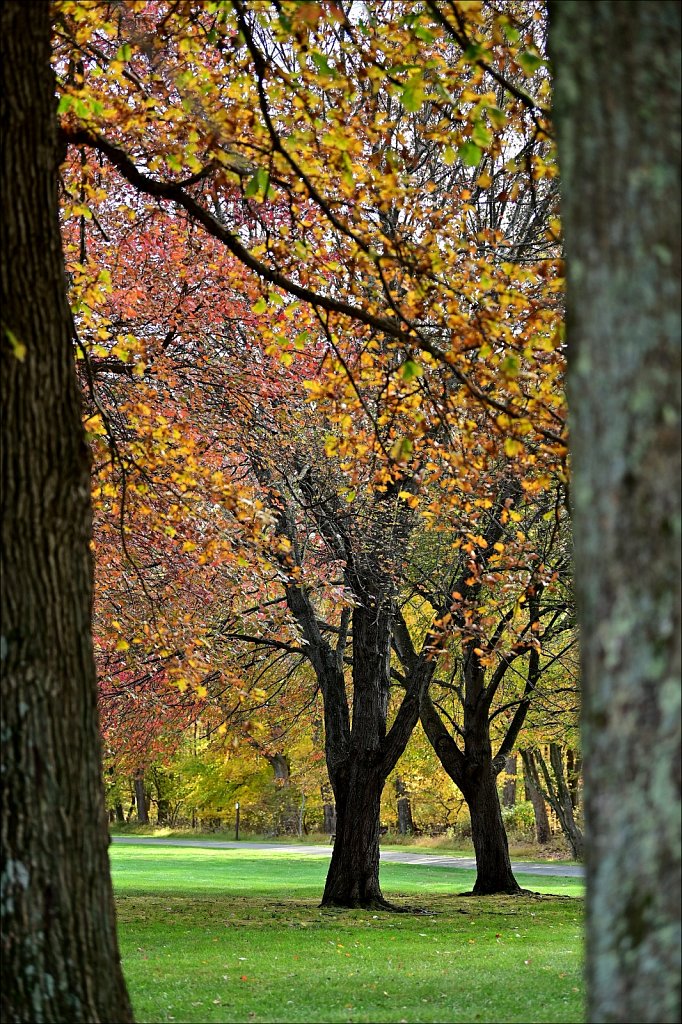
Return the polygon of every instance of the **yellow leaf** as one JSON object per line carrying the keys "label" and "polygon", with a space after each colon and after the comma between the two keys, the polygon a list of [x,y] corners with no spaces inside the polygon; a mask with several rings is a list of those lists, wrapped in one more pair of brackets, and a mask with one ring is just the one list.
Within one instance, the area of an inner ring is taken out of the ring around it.
{"label": "yellow leaf", "polygon": [[514,457],[523,452],[524,448],[523,444],[519,441],[513,438],[507,437],[505,440],[504,445],[505,453],[510,457]]}
{"label": "yellow leaf", "polygon": [[16,359],[21,362],[25,360],[27,349],[25,345],[18,340],[16,336],[9,328],[5,327],[5,332],[12,348],[13,354]]}

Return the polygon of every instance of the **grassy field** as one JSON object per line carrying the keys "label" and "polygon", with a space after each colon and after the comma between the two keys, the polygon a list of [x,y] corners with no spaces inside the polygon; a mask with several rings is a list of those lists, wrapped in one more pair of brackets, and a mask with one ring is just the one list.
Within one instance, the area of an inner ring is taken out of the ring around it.
{"label": "grassy field", "polygon": [[538,897],[475,898],[456,895],[472,887],[474,873],[436,867],[382,864],[382,884],[386,895],[412,912],[398,915],[348,911],[320,911],[318,904],[328,862],[320,858],[241,851],[131,846],[111,847],[124,967],[138,1022],[274,1022],[410,1022],[577,1022],[583,1020],[581,883],[575,879],[520,876],[522,884],[545,895]]}

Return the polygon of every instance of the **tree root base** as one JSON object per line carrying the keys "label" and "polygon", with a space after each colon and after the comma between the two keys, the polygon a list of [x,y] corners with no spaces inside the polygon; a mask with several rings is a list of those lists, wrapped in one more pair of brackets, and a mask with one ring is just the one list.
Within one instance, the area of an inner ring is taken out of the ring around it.
{"label": "tree root base", "polygon": [[381,896],[376,896],[363,900],[356,898],[351,899],[335,898],[331,898],[324,900],[320,905],[320,909],[343,909],[347,910],[358,909],[370,911],[378,911],[390,913],[410,913],[411,911],[407,908],[399,907],[389,902]]}

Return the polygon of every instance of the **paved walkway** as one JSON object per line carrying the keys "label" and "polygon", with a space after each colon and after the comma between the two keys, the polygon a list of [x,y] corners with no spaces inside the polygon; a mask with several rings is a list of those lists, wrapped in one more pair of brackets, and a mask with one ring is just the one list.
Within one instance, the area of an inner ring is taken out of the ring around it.
{"label": "paved walkway", "polygon": [[[243,849],[256,850],[265,853],[294,853],[304,856],[331,856],[332,846],[288,844],[276,843],[258,843],[246,841],[211,841],[187,839],[168,839],[137,836],[115,836],[111,838],[114,843],[202,848],[207,849]],[[380,856],[382,861],[406,864],[416,864],[438,867],[475,870],[475,859],[471,858],[413,852],[409,851],[382,850]],[[526,874],[562,877],[584,877],[584,867],[577,865],[567,865],[548,862],[522,862],[516,861],[511,863],[515,874]]]}

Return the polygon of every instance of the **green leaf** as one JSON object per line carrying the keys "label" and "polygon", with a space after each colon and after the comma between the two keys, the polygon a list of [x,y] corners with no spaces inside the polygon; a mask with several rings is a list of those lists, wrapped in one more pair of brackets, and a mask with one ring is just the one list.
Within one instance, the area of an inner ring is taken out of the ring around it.
{"label": "green leaf", "polygon": [[520,32],[511,24],[505,20],[501,20],[501,29],[508,41],[513,44],[518,42],[520,38]]}
{"label": "green leaf", "polygon": [[413,360],[409,359],[401,366],[401,377],[407,382],[419,377],[423,376],[423,369],[421,365]]}
{"label": "green leaf", "polygon": [[478,60],[485,55],[485,49],[480,43],[470,43],[464,51],[464,56],[468,61],[473,62]]}
{"label": "green leaf", "polygon": [[418,38],[427,43],[433,43],[435,36],[429,30],[422,26],[417,25],[414,29],[414,35]]}
{"label": "green leaf", "polygon": [[74,99],[71,95],[65,94],[60,98],[57,110],[57,113],[60,114],[66,113],[74,105]]}
{"label": "green leaf", "polygon": [[411,455],[413,451],[413,443],[411,439],[405,437],[401,437],[395,441],[390,451],[390,457],[396,461],[406,461]]}
{"label": "green leaf", "polygon": [[483,155],[483,150],[473,142],[466,142],[458,150],[458,154],[462,162],[466,166],[473,167],[478,165]]}
{"label": "green leaf", "polygon": [[245,190],[245,197],[254,197],[258,195],[264,196],[267,193],[269,185],[269,172],[264,168],[258,168],[247,184]]}
{"label": "green leaf", "polygon": [[343,167],[341,174],[343,180],[347,187],[350,188],[354,187],[355,181],[353,171],[353,165],[348,153],[344,151],[341,158]]}
{"label": "green leaf", "polygon": [[265,298],[261,296],[257,301],[251,308],[253,313],[259,315],[263,313],[267,308],[267,302]]}
{"label": "green leaf", "polygon": [[132,50],[130,44],[126,43],[120,46],[116,54],[116,60],[123,61],[130,61],[132,54]]}
{"label": "green leaf", "polygon": [[517,59],[524,72],[528,77],[532,76],[539,67],[545,64],[545,61],[535,53],[529,50],[526,50],[519,55]]}
{"label": "green leaf", "polygon": [[407,111],[412,112],[418,112],[424,101],[425,96],[423,76],[419,73],[411,77],[402,89],[401,98],[402,104]]}
{"label": "green leaf", "polygon": [[333,78],[338,76],[336,69],[329,64],[328,59],[324,54],[314,51],[311,55],[312,60],[319,73]]}
{"label": "green leaf", "polygon": [[506,124],[507,116],[503,110],[496,106],[493,105],[486,107],[486,109],[491,122],[495,128],[502,128]]}
{"label": "green leaf", "polygon": [[511,354],[507,354],[501,364],[502,372],[509,378],[513,378],[518,375],[520,366],[518,356]]}
{"label": "green leaf", "polygon": [[492,143],[492,135],[491,133],[481,120],[479,120],[473,125],[472,141],[478,146],[482,148],[486,148]]}

